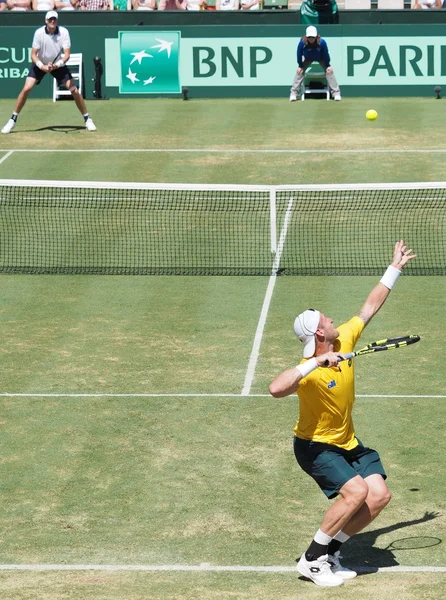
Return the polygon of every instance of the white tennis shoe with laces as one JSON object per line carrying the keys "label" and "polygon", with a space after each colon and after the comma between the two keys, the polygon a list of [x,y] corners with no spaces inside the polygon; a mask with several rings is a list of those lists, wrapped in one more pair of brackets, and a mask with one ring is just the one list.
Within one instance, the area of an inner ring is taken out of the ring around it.
{"label": "white tennis shoe with laces", "polygon": [[297,564],[297,569],[300,574],[314,582],[317,585],[323,587],[333,587],[343,585],[344,579],[340,576],[332,572],[331,566],[328,560],[328,555],[324,555],[313,561],[309,561],[305,558],[305,552],[301,557]]}
{"label": "white tennis shoe with laces", "polygon": [[90,116],[85,122],[85,126],[88,131],[96,131],[97,128],[96,127]]}
{"label": "white tennis shoe with laces", "polygon": [[9,134],[14,128],[16,124],[16,123],[13,119],[9,119],[8,121],[2,129],[2,131],[1,129],[2,134]]}
{"label": "white tennis shoe with laces", "polygon": [[353,570],[349,569],[341,565],[340,560],[341,556],[339,550],[332,555],[328,555],[328,562],[331,568],[331,572],[336,575],[341,577],[343,580],[347,580],[355,578],[358,574]]}

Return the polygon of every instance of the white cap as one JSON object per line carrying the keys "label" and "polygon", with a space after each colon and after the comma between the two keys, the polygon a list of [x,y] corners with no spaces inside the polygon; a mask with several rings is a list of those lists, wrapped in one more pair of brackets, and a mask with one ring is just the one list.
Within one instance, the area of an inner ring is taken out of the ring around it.
{"label": "white cap", "polygon": [[318,328],[320,319],[320,312],[314,309],[307,309],[296,317],[294,324],[294,331],[296,335],[304,344],[303,353],[303,358],[309,358],[313,356],[315,352],[315,334]]}
{"label": "white cap", "polygon": [[51,10],[46,13],[45,20],[48,20],[52,18],[58,19],[58,14],[56,11],[52,10]]}
{"label": "white cap", "polygon": [[306,37],[317,37],[318,34],[317,29],[315,26],[308,26],[306,30]]}

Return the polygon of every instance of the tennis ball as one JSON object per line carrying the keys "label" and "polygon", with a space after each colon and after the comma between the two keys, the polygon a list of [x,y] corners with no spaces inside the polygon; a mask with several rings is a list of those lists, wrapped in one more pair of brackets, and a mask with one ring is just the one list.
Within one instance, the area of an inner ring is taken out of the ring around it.
{"label": "tennis ball", "polygon": [[375,110],[371,109],[366,112],[366,117],[369,121],[373,121],[377,119],[378,115],[378,114]]}

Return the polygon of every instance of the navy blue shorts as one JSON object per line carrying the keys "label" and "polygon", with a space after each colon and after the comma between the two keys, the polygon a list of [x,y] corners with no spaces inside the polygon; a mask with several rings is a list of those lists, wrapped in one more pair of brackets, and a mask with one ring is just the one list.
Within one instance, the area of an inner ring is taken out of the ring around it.
{"label": "navy blue shorts", "polygon": [[[63,85],[73,77],[67,66],[63,66],[49,73],[56,79],[59,86]],[[29,70],[28,78],[29,77],[36,79],[38,85],[47,73],[39,68],[33,63]]]}
{"label": "navy blue shorts", "polygon": [[297,461],[301,468],[315,480],[325,495],[329,498],[334,498],[345,483],[357,475],[365,478],[373,474],[380,474],[385,480],[387,476],[377,451],[366,447],[358,440],[358,446],[349,451],[337,446],[294,437],[294,453]]}

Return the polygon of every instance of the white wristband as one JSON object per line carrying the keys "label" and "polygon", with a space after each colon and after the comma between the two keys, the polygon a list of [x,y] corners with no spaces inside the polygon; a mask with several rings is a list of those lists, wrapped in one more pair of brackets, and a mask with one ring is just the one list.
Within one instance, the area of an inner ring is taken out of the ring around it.
{"label": "white wristband", "polygon": [[40,69],[42,69],[43,65],[44,66],[42,62],[43,61],[38,60],[36,63],[36,66]]}
{"label": "white wristband", "polygon": [[401,274],[400,270],[390,265],[387,269],[380,281],[380,282],[390,290],[392,289],[398,278]]}
{"label": "white wristband", "polygon": [[304,363],[297,365],[296,367],[297,371],[301,374],[302,378],[306,377],[307,375],[317,368],[318,368],[318,364],[316,358],[312,358]]}
{"label": "white wristband", "polygon": [[61,59],[55,63],[58,68],[59,68],[65,65],[64,61]]}

